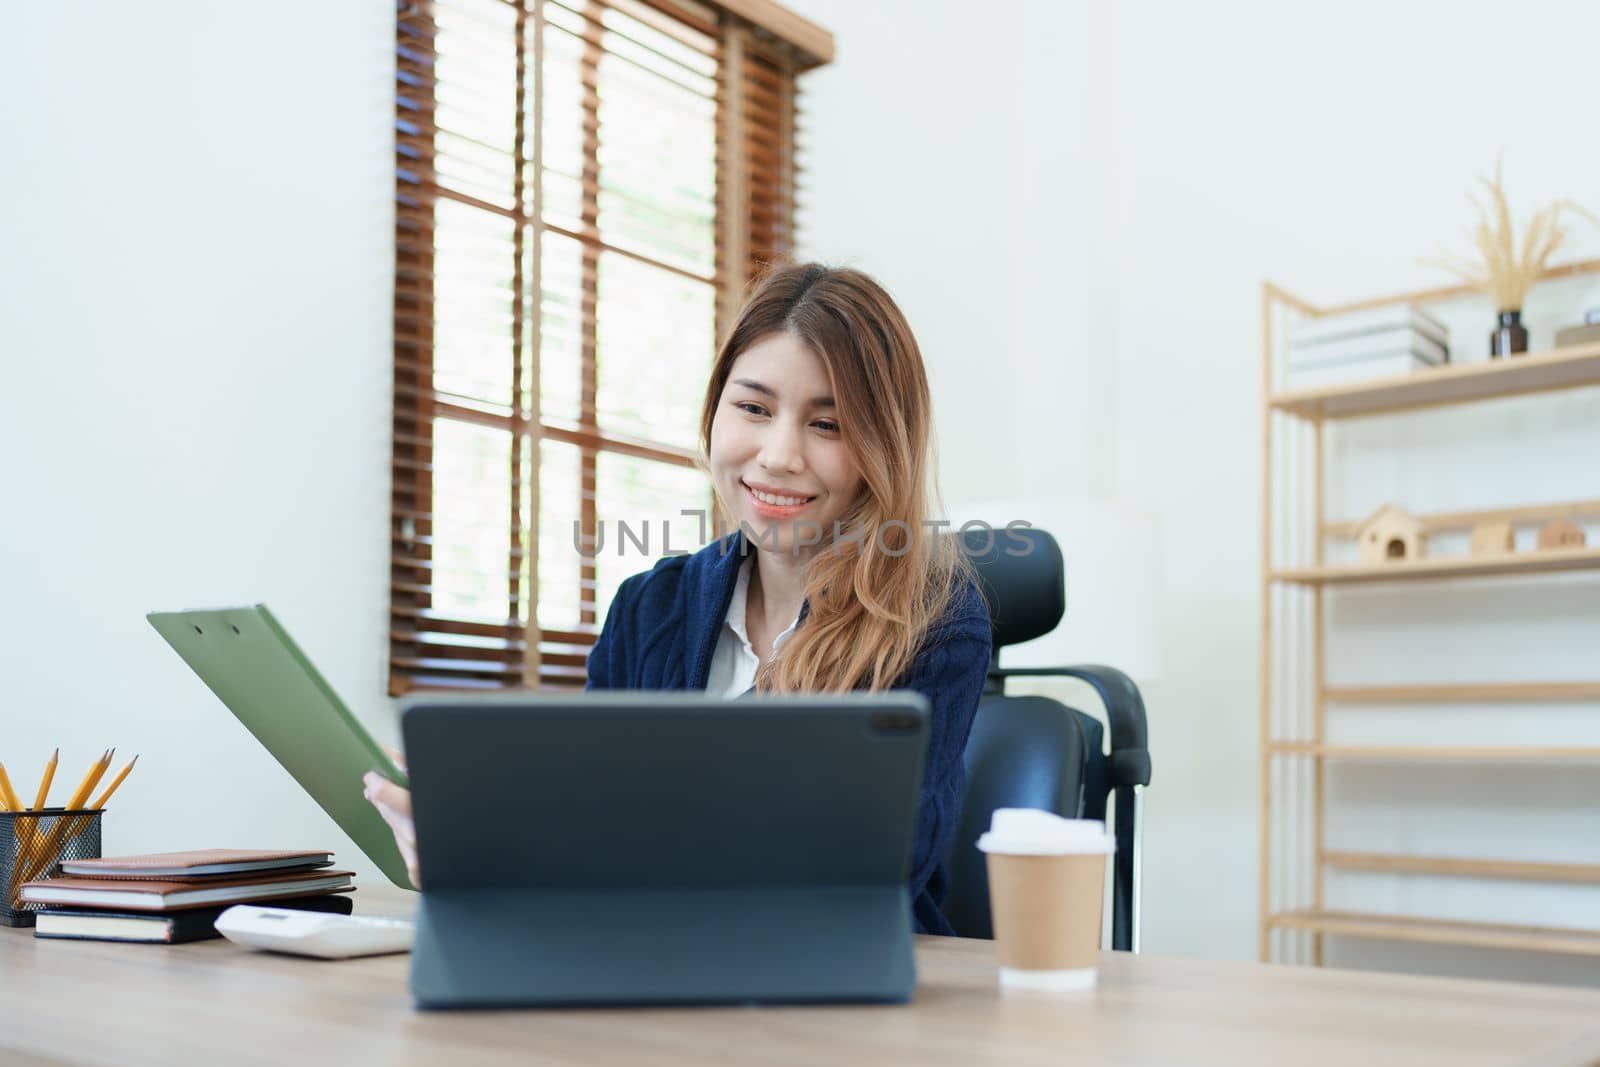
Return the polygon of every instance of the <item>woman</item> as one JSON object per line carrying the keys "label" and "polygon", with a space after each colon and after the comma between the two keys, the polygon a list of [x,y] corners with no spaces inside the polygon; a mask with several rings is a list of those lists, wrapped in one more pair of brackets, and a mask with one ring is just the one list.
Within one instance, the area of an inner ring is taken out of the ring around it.
{"label": "woman", "polygon": [[[938,535],[929,523],[931,402],[920,350],[902,314],[885,291],[863,273],[809,264],[777,268],[759,284],[718,355],[706,392],[700,427],[705,464],[722,510],[739,528],[691,555],[668,556],[621,584],[588,661],[588,688],[704,690],[714,695],[900,689],[921,691],[931,705],[929,754],[918,810],[918,830],[910,886],[917,931],[951,933],[937,903],[945,887],[941,860],[956,826],[964,785],[962,754],[987,672],[992,642],[987,611],[954,537]],[[414,840],[406,791],[370,774],[367,794],[394,828],[415,880]]]}

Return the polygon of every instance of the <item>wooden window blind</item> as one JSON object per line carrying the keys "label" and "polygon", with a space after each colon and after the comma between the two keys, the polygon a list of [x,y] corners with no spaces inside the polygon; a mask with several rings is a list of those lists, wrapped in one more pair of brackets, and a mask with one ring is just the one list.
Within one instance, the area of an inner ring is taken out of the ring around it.
{"label": "wooden window blind", "polygon": [[396,224],[389,692],[395,696],[418,688],[582,686],[586,656],[618,584],[658,556],[668,523],[674,551],[700,546],[700,524],[682,511],[710,511],[710,488],[696,465],[698,407],[717,341],[752,277],[793,250],[797,74],[832,58],[832,37],[767,0],[463,0],[400,2],[396,22]]}

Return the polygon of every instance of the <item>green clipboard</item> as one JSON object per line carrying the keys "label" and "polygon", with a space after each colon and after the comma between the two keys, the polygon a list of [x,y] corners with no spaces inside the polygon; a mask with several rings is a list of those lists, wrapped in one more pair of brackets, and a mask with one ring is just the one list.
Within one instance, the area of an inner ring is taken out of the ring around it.
{"label": "green clipboard", "polygon": [[407,776],[388,756],[337,695],[263,603],[251,606],[147,614],[152,626],[260,742],[396,886],[414,889],[390,828],[363,794],[362,776],[373,769],[397,784],[409,787]]}

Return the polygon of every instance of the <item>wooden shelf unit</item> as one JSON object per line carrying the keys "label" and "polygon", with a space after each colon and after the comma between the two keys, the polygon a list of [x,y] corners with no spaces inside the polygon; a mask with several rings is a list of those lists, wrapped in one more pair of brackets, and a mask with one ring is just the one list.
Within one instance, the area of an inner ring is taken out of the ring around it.
{"label": "wooden shelf unit", "polygon": [[[1515,524],[1541,522],[1557,518],[1574,519],[1600,517],[1600,500],[1591,499],[1557,504],[1545,504],[1518,507],[1436,513],[1422,513],[1414,515],[1425,534],[1449,529],[1464,530],[1484,521],[1499,520]],[[1327,536],[1353,538],[1362,520],[1324,521],[1323,530]]]}
{"label": "wooden shelf unit", "polygon": [[[1339,420],[1408,412],[1600,385],[1600,342],[1487,361],[1448,365],[1402,376],[1309,389],[1280,389],[1275,371],[1276,323],[1284,311],[1314,318],[1385,306],[1458,298],[1472,292],[1464,286],[1409,292],[1344,305],[1318,307],[1268,282],[1262,289],[1262,436],[1260,744],[1260,959],[1274,960],[1274,931],[1309,933],[1309,951],[1297,951],[1304,961],[1320,965],[1326,935],[1600,955],[1600,931],[1464,922],[1339,912],[1324,907],[1324,885],[1328,869],[1600,884],[1600,865],[1329,851],[1324,846],[1327,763],[1333,760],[1381,760],[1418,763],[1499,762],[1600,763],[1600,745],[1345,745],[1326,742],[1327,704],[1453,704],[1477,702],[1600,701],[1600,681],[1357,685],[1329,685],[1326,678],[1324,590],[1351,585],[1503,578],[1600,570],[1600,547],[1515,552],[1492,556],[1434,557],[1387,565],[1327,564],[1323,544],[1328,537],[1353,537],[1360,520],[1329,520],[1324,513],[1324,427]],[[1588,499],[1519,507],[1416,515],[1424,533],[1465,529],[1487,520],[1526,523],[1600,516],[1600,500]],[[1275,477],[1288,482],[1295,463],[1311,475],[1299,507],[1311,521],[1298,524],[1274,497]],[[1309,635],[1303,656],[1275,670],[1275,626]],[[1551,268],[1543,279],[1600,272],[1600,258]],[[1277,809],[1289,819],[1309,808],[1309,841],[1293,841]],[[1282,540],[1291,564],[1276,564],[1275,537],[1282,514],[1290,516]],[[1272,891],[1281,882],[1287,900],[1279,902]]]}
{"label": "wooden shelf unit", "polygon": [[1454,921],[1310,909],[1277,913],[1267,916],[1263,925],[1270,929],[1307,931],[1317,935],[1329,934],[1370,939],[1439,943],[1505,949],[1600,956],[1600,932],[1583,929]]}
{"label": "wooden shelf unit", "polygon": [[1345,565],[1282,569],[1273,571],[1271,577],[1273,581],[1310,585],[1323,585],[1414,581],[1546,573],[1600,569],[1600,547],[1517,552],[1494,556],[1425,557],[1416,561],[1377,565]]}
{"label": "wooden shelf unit", "polygon": [[1312,419],[1335,419],[1393,413],[1600,384],[1600,342],[1523,355],[1492,361],[1446,365],[1399,376],[1387,377],[1364,382],[1273,394],[1270,407]]}
{"label": "wooden shelf unit", "polygon": [[1600,746],[1516,746],[1414,745],[1345,745],[1289,741],[1274,741],[1269,744],[1269,754],[1281,756],[1312,756],[1324,759],[1355,760],[1390,760],[1416,762],[1457,761],[1487,761],[1500,762],[1539,761],[1582,762],[1600,759]]}
{"label": "wooden shelf unit", "polygon": [[1330,703],[1363,704],[1418,703],[1443,704],[1490,702],[1518,702],[1565,701],[1600,702],[1600,682],[1551,682],[1547,683],[1493,683],[1327,686],[1323,688],[1324,700]]}
{"label": "wooden shelf unit", "polygon": [[1327,851],[1323,853],[1322,861],[1328,867],[1389,873],[1405,873],[1536,881],[1600,884],[1600,864],[1491,860],[1467,858]]}

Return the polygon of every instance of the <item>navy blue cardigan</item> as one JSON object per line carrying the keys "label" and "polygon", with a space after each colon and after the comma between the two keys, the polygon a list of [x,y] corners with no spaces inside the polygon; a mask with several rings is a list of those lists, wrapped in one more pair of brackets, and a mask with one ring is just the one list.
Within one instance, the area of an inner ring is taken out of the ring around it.
{"label": "navy blue cardigan", "polygon": [[[663,557],[651,570],[630,577],[621,584],[587,663],[588,689],[705,690],[713,654],[724,624],[748,540],[737,530],[692,554]],[[942,858],[956,829],[965,785],[962,757],[986,676],[991,650],[989,614],[976,587],[969,582],[929,633],[910,666],[892,688],[917,690],[927,697],[931,711],[929,751],[918,809],[918,829],[909,886],[917,932],[950,935],[953,931],[937,906],[946,886]]]}

